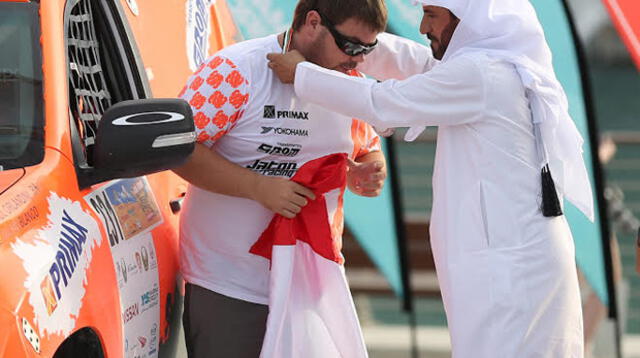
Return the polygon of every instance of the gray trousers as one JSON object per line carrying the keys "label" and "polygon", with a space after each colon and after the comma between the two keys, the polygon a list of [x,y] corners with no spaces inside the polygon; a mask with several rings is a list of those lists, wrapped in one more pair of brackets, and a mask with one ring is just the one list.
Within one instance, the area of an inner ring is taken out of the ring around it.
{"label": "gray trousers", "polygon": [[258,358],[260,353],[265,332],[268,313],[268,306],[244,301],[228,297],[208,290],[199,286],[187,283],[185,289],[183,323],[188,354],[189,358]]}

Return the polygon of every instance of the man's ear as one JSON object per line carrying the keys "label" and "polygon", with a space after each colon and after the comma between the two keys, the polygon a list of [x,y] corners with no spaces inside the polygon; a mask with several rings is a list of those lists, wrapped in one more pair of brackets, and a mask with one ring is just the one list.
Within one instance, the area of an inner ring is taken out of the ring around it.
{"label": "man's ear", "polygon": [[305,24],[306,25],[315,31],[317,31],[319,26],[320,24],[321,26],[321,19],[319,14],[316,10],[312,10],[306,13]]}
{"label": "man's ear", "polygon": [[316,10],[312,10],[306,13],[304,22],[300,28],[297,35],[304,39],[305,42],[315,40],[318,36],[321,30],[321,19],[319,14]]}

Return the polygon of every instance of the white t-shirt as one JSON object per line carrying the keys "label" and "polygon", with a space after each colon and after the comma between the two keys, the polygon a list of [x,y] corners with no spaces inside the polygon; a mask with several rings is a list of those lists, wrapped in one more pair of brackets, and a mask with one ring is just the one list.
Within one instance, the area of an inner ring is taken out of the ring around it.
{"label": "white t-shirt", "polygon": [[[346,153],[355,158],[379,149],[379,138],[368,124],[326,110],[296,98],[292,85],[282,84],[267,66],[266,54],[282,51],[275,34],[267,37],[242,42],[223,49],[209,59],[189,80],[180,97],[189,102],[193,110],[198,140],[230,161],[265,175],[291,178],[302,165],[311,160],[333,153]],[[180,224],[180,266],[186,281],[230,297],[261,304],[268,304],[269,260],[248,252],[275,214],[252,200],[209,192],[189,185]],[[336,189],[325,194],[333,239],[340,243],[343,226],[343,191]]]}

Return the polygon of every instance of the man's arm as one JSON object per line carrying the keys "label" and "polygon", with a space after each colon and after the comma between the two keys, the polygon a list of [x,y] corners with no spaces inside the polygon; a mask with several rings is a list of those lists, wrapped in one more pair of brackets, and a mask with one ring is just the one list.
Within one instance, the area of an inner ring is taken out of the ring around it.
{"label": "man's arm", "polygon": [[377,36],[378,42],[376,49],[366,56],[364,62],[357,67],[359,71],[378,80],[396,79],[401,80],[414,75],[429,71],[438,62],[433,56],[430,48],[414,41],[387,33],[382,33]]}
{"label": "man's arm", "polygon": [[198,140],[194,152],[183,166],[173,170],[180,176],[192,184],[205,190],[225,195],[240,197],[257,201],[269,210],[288,218],[294,217],[307,202],[307,198],[315,198],[311,191],[295,183],[285,179],[260,175],[240,166],[221,156],[216,150],[216,143],[235,127],[236,122],[244,120],[242,115],[251,96],[247,78],[249,74],[240,63],[236,64],[231,59],[221,56],[215,56],[192,75],[180,96],[191,104]]}
{"label": "man's arm", "polygon": [[295,49],[284,54],[271,53],[266,56],[269,60],[268,65],[283,83],[293,83],[296,94],[299,98],[352,118],[358,118],[378,128],[456,125],[474,122],[483,117],[486,102],[485,73],[470,57],[460,56],[427,72],[412,76],[404,80],[389,80],[378,82],[372,79],[350,76],[306,62],[305,58]]}
{"label": "man's arm", "polygon": [[378,83],[373,80],[349,76],[305,62],[294,65],[295,72],[291,76],[289,67],[299,59],[291,57],[287,58],[282,55],[269,54],[272,60],[269,65],[279,76],[282,71],[295,79],[294,87],[296,94],[302,99],[350,117],[358,118],[380,128],[424,126],[457,125],[471,123],[483,118],[486,102],[485,74],[472,59],[464,56],[459,57],[422,74],[412,76],[402,81],[389,80]]}
{"label": "man's arm", "polygon": [[288,218],[293,218],[308,202],[307,198],[314,200],[315,196],[312,191],[294,182],[287,179],[263,176],[229,161],[212,149],[198,143],[193,153],[184,165],[173,170],[178,175],[193,185],[205,190],[225,195],[240,197],[257,201],[269,210]]}

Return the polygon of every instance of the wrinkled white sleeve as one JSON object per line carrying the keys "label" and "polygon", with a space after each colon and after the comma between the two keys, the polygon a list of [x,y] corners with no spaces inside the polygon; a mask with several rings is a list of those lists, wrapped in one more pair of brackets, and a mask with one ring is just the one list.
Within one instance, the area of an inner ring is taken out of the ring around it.
{"label": "wrinkled white sleeve", "polygon": [[378,46],[370,54],[366,55],[363,63],[358,66],[358,70],[363,73],[378,80],[397,79],[405,79],[410,76],[428,71],[438,62],[433,56],[430,48],[411,40],[387,33],[382,33],[377,36],[378,42]]}
{"label": "wrinkled white sleeve", "polygon": [[303,62],[297,65],[294,85],[296,94],[301,98],[347,116],[361,119],[377,127],[385,128],[394,127],[410,127],[455,125],[473,122],[482,118],[485,107],[485,93],[483,73],[473,61],[462,57],[438,65],[431,71],[410,77],[402,81],[390,80],[378,83],[374,80],[347,76],[335,71],[328,70],[307,62]]}

